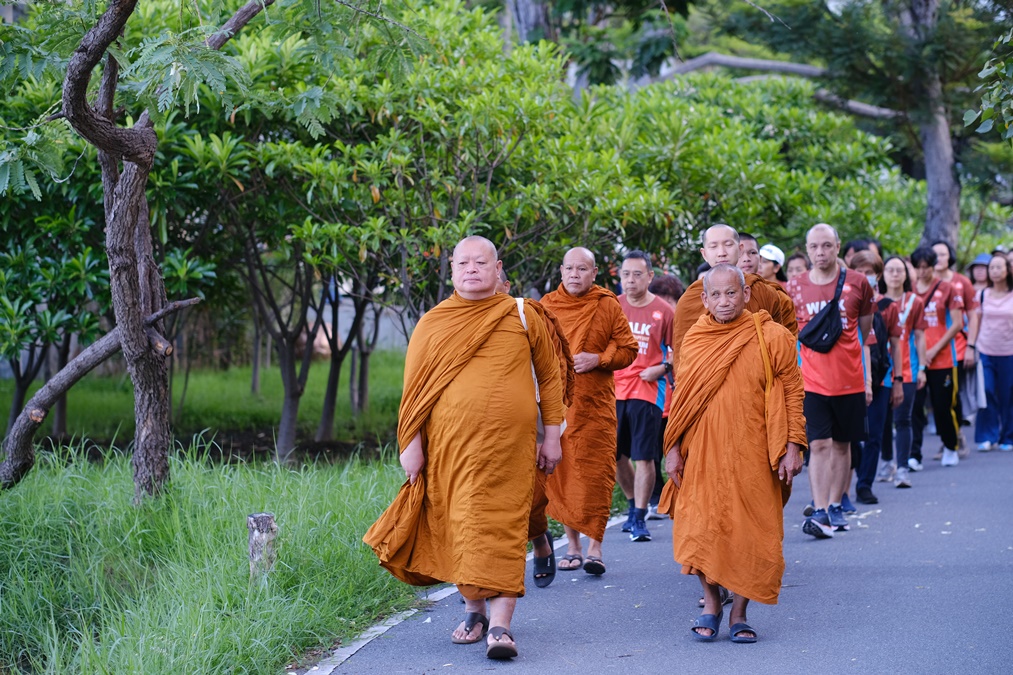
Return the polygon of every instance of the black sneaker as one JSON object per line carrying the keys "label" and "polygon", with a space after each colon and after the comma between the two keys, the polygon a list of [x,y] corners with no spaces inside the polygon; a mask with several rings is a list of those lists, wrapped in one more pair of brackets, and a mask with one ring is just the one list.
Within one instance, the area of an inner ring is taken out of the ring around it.
{"label": "black sneaker", "polygon": [[818,509],[813,512],[812,516],[806,519],[802,527],[803,532],[818,539],[827,539],[833,537],[833,528],[830,523],[829,517],[827,511],[823,509]]}
{"label": "black sneaker", "polygon": [[814,502],[810,501],[802,510],[802,515],[807,518],[813,515],[815,509]]}
{"label": "black sneaker", "polygon": [[872,492],[871,488],[862,487],[857,489],[856,498],[859,503],[871,505],[872,504],[879,504],[878,498]]}

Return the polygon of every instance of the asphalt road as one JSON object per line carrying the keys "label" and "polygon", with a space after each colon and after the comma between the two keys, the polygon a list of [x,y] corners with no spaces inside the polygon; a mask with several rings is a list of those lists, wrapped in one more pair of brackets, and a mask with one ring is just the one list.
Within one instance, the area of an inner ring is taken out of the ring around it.
{"label": "asphalt road", "polygon": [[[521,655],[506,663],[485,659],[485,642],[464,646],[450,644],[450,634],[465,612],[456,592],[394,626],[346,658],[350,649],[322,661],[313,673],[465,673],[495,670],[512,673],[659,673],[663,672],[804,673],[1013,673],[1013,522],[1013,453],[973,453],[958,466],[948,469],[929,459],[923,472],[912,474],[913,489],[903,490],[880,482],[873,488],[881,502],[850,517],[852,530],[820,542],[801,533],[801,507],[810,500],[805,472],[798,477],[795,492],[785,511],[785,576],[778,606],[750,604],[749,622],[760,633],[757,644],[735,644],[728,641],[727,610],[718,641],[704,644],[691,638],[689,627],[696,614],[700,588],[697,578],[681,575],[672,558],[670,521],[649,521],[652,542],[634,543],[615,525],[607,530],[604,551],[608,572],[602,577],[560,571],[548,589],[534,588],[529,561],[527,595],[519,601],[512,628]],[[927,437],[926,452],[930,457],[936,439]]]}

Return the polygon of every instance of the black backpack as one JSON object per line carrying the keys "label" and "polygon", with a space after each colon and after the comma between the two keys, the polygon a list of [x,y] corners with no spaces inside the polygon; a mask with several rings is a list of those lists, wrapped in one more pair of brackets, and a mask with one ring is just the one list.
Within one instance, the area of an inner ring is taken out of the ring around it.
{"label": "black backpack", "polygon": [[842,334],[843,328],[840,314],[839,303],[846,277],[846,268],[841,266],[833,300],[823,307],[806,325],[798,334],[798,341],[810,349],[819,353],[828,353]]}
{"label": "black backpack", "polygon": [[882,314],[893,302],[891,298],[884,297],[877,302],[877,310],[873,313],[872,328],[876,338],[876,343],[869,346],[873,388],[882,387],[891,365],[890,354],[890,340],[889,331]]}

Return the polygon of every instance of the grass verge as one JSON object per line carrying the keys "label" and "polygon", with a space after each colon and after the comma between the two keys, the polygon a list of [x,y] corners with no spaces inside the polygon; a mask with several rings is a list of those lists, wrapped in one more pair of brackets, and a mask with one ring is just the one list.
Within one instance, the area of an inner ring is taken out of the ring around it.
{"label": "grass verge", "polygon": [[[381,617],[414,604],[415,592],[383,571],[360,537],[390,501],[403,477],[389,454],[381,464],[359,460],[289,469],[270,464],[215,465],[193,449],[172,459],[173,484],[165,496],[136,508],[130,502],[133,491],[129,459],[111,455],[101,465],[64,456],[44,458],[21,484],[0,496],[0,660],[12,672],[59,673],[277,673],[285,663],[313,648],[355,635]],[[246,516],[260,510],[274,513],[279,524],[278,563],[264,583],[249,583]]]}

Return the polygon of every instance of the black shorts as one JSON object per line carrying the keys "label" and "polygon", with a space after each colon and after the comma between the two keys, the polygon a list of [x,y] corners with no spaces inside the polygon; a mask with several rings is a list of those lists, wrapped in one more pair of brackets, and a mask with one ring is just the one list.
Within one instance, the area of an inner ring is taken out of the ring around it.
{"label": "black shorts", "polygon": [[635,461],[654,461],[660,454],[659,430],[662,422],[662,410],[655,404],[640,400],[616,400],[616,409],[618,422],[617,431],[617,457],[626,455]]}
{"label": "black shorts", "polygon": [[868,436],[867,410],[864,392],[860,393],[832,396],[827,396],[805,391],[804,412],[806,419],[807,436],[810,441],[828,439],[838,442],[847,443],[867,440]]}

